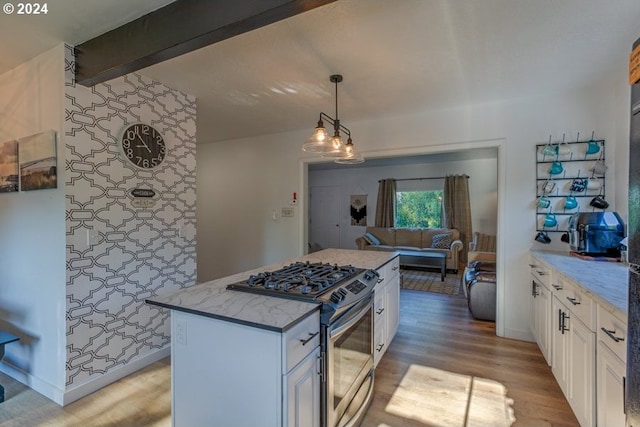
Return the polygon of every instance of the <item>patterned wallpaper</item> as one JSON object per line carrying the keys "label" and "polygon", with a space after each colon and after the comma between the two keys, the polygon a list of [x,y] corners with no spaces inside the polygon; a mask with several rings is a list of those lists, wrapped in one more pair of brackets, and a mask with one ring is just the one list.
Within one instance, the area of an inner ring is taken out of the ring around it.
{"label": "patterned wallpaper", "polygon": [[[144,300],[153,295],[167,293],[196,284],[196,159],[196,99],[135,73],[89,88],[73,84],[74,57],[72,47],[67,47],[65,55],[65,165],[67,286],[66,291],[67,319],[67,338],[66,387],[70,388],[91,381],[93,375],[99,375],[169,344],[170,312],[144,304]],[[117,144],[125,125],[142,121],[161,131],[168,149],[167,157],[159,167],[150,171],[138,169],[126,162]],[[132,205],[134,188],[152,189],[155,193],[153,207],[137,208]]]}

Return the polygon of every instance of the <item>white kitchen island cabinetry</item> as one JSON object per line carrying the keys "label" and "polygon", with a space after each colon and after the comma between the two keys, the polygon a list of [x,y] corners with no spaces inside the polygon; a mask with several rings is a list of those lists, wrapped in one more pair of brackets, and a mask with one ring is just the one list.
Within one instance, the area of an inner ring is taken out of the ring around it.
{"label": "white kitchen island cabinetry", "polygon": [[334,249],[328,249],[186,288],[171,294],[154,296],[146,300],[148,304],[171,310],[172,426],[180,427],[318,427],[321,420],[321,381],[320,316],[321,306],[318,302],[268,296],[228,289],[228,285],[246,281],[251,275],[282,268],[294,262],[328,263],[332,265],[351,265],[357,268],[377,270],[398,256],[393,253]]}
{"label": "white kitchen island cabinetry", "polygon": [[379,269],[379,281],[375,288],[374,305],[374,368],[378,364],[396,334],[399,324],[399,291],[400,287],[399,266],[399,259],[397,256]]}
{"label": "white kitchen island cabinetry", "polygon": [[260,427],[285,426],[318,427],[320,418],[319,380],[319,311],[314,312],[291,329],[282,333],[178,311],[173,311],[172,316],[172,334],[176,339],[172,349],[172,406],[173,426],[206,427]]}

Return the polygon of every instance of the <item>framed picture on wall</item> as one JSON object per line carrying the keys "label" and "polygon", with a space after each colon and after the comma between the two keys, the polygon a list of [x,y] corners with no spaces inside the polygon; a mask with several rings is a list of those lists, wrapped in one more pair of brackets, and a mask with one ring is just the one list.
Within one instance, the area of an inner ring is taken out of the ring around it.
{"label": "framed picture on wall", "polygon": [[18,140],[20,171],[20,189],[24,191],[55,188],[57,187],[57,167],[56,134],[54,130],[41,133],[22,138]]}
{"label": "framed picture on wall", "polygon": [[0,143],[0,193],[14,192],[18,192],[18,146],[17,141],[13,140]]}

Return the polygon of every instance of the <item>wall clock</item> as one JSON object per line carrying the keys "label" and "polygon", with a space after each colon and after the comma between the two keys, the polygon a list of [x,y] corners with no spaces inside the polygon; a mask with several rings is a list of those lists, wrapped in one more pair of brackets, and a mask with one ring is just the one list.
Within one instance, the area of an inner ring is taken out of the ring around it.
{"label": "wall clock", "polygon": [[143,123],[135,123],[126,127],[121,137],[120,146],[125,157],[130,163],[139,168],[147,170],[153,169],[161,164],[165,158],[166,154],[166,146],[163,138],[160,132],[153,127]]}

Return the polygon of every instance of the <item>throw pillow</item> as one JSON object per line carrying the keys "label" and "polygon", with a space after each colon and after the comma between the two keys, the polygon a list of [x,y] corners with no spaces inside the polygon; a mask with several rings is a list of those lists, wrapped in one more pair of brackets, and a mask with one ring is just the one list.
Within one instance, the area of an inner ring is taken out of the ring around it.
{"label": "throw pillow", "polygon": [[437,234],[432,237],[432,242],[431,246],[432,248],[443,249],[450,249],[451,245],[451,233],[445,233],[441,234]]}
{"label": "throw pillow", "polygon": [[381,244],[380,240],[373,235],[369,232],[366,232],[363,237],[369,244],[374,245],[379,245]]}

